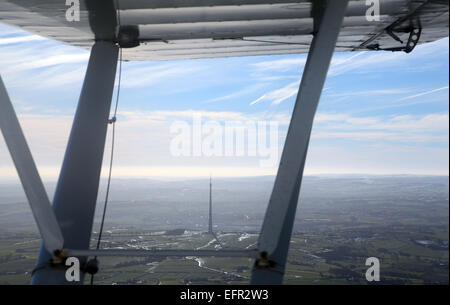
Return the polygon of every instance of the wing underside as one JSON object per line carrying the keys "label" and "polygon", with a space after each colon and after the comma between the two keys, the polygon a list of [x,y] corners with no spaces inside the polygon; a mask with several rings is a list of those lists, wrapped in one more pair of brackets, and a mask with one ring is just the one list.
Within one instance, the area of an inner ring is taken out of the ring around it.
{"label": "wing underside", "polygon": [[[131,29],[140,46],[124,49],[124,60],[164,60],[305,53],[309,51],[309,47],[315,30],[314,16],[321,11],[314,9],[320,1],[290,0],[107,0],[90,0],[80,1],[80,21],[69,22],[66,18],[66,13],[69,7],[64,0],[0,0],[0,22],[19,27],[24,30],[78,47],[90,48],[95,40],[116,39],[120,29]],[[350,1],[335,51],[375,50],[408,50],[408,43],[416,45],[413,34],[420,35],[419,43],[425,43],[448,36],[448,1],[436,0],[379,0],[379,20],[367,19],[367,13],[375,7],[364,0]]]}

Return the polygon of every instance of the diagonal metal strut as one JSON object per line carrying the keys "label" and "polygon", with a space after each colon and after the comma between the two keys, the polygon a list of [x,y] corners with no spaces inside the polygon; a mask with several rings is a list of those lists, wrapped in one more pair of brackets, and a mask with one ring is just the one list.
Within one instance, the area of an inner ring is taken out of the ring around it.
{"label": "diagonal metal strut", "polygon": [[14,109],[2,80],[0,76],[0,127],[22,184],[45,247],[48,252],[53,254],[54,251],[62,249],[64,241],[61,230],[51,207],[49,199],[41,179],[29,148]]}
{"label": "diagonal metal strut", "polygon": [[278,171],[261,231],[258,243],[260,255],[256,261],[252,273],[251,284],[282,284],[287,257],[295,216],[306,157],[314,118],[336,43],[348,4],[348,0],[330,0],[326,1],[314,1],[316,14],[317,32],[314,37],[308,56],[287,135]]}
{"label": "diagonal metal strut", "polygon": [[[119,48],[115,43],[107,41],[97,41],[92,48],[87,70],[78,104],[54,197],[53,204],[53,209],[62,231],[64,238],[64,247],[71,249],[89,249],[97,196],[109,115],[114,85]],[[77,282],[66,282],[64,270],[55,268],[38,268],[33,277],[33,284],[73,284]],[[38,261],[38,267],[48,264],[51,257],[46,250],[42,248]],[[86,258],[81,258],[83,264]]]}

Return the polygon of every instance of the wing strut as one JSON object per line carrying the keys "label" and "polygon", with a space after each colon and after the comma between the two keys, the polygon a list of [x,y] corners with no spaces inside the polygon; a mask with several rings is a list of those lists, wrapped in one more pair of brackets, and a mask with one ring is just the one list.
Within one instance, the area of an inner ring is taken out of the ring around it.
{"label": "wing strut", "polygon": [[49,199],[41,179],[29,148],[14,109],[2,80],[0,76],[0,127],[19,176],[41,236],[46,250],[53,255],[58,250],[63,248],[64,239],[61,230],[51,206]]}
{"label": "wing strut", "polygon": [[[104,149],[115,78],[119,47],[115,43],[108,41],[97,41],[92,48],[90,57],[70,136],[55,193],[53,204],[54,211],[61,227],[65,241],[64,248],[84,250],[89,248],[94,216]],[[41,249],[37,267],[33,277],[33,284],[78,284],[83,282],[66,282],[64,268],[46,268],[51,258],[46,249]],[[85,263],[86,258],[81,256],[80,261],[81,266]]]}
{"label": "wing strut", "polygon": [[[274,186],[266,213],[258,243],[259,257],[255,262],[252,273],[251,284],[282,284],[291,235],[293,227],[299,194],[313,121],[331,60],[349,0],[329,0],[325,1],[314,1],[314,4],[323,2],[324,6],[322,14],[317,11],[318,30],[314,37],[308,56],[287,135],[284,148]],[[316,9],[320,10],[320,6]]]}

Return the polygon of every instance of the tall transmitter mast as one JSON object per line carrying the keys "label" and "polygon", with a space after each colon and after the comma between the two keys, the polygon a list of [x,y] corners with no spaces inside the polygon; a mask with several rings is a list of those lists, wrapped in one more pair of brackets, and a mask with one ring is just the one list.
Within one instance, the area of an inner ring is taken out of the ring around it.
{"label": "tall transmitter mast", "polygon": [[209,217],[208,232],[209,234],[213,234],[212,219],[212,180],[210,175],[210,182],[209,187],[210,185],[209,202]]}

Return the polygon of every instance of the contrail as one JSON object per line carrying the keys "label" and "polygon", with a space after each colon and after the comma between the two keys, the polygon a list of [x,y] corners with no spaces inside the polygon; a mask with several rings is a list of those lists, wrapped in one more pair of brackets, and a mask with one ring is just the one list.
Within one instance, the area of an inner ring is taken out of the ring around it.
{"label": "contrail", "polygon": [[447,89],[449,89],[449,88],[448,84],[447,86],[440,88],[425,92],[420,93],[415,95],[408,96],[400,99],[397,101],[401,101],[415,98],[421,96],[429,94],[440,91]]}

